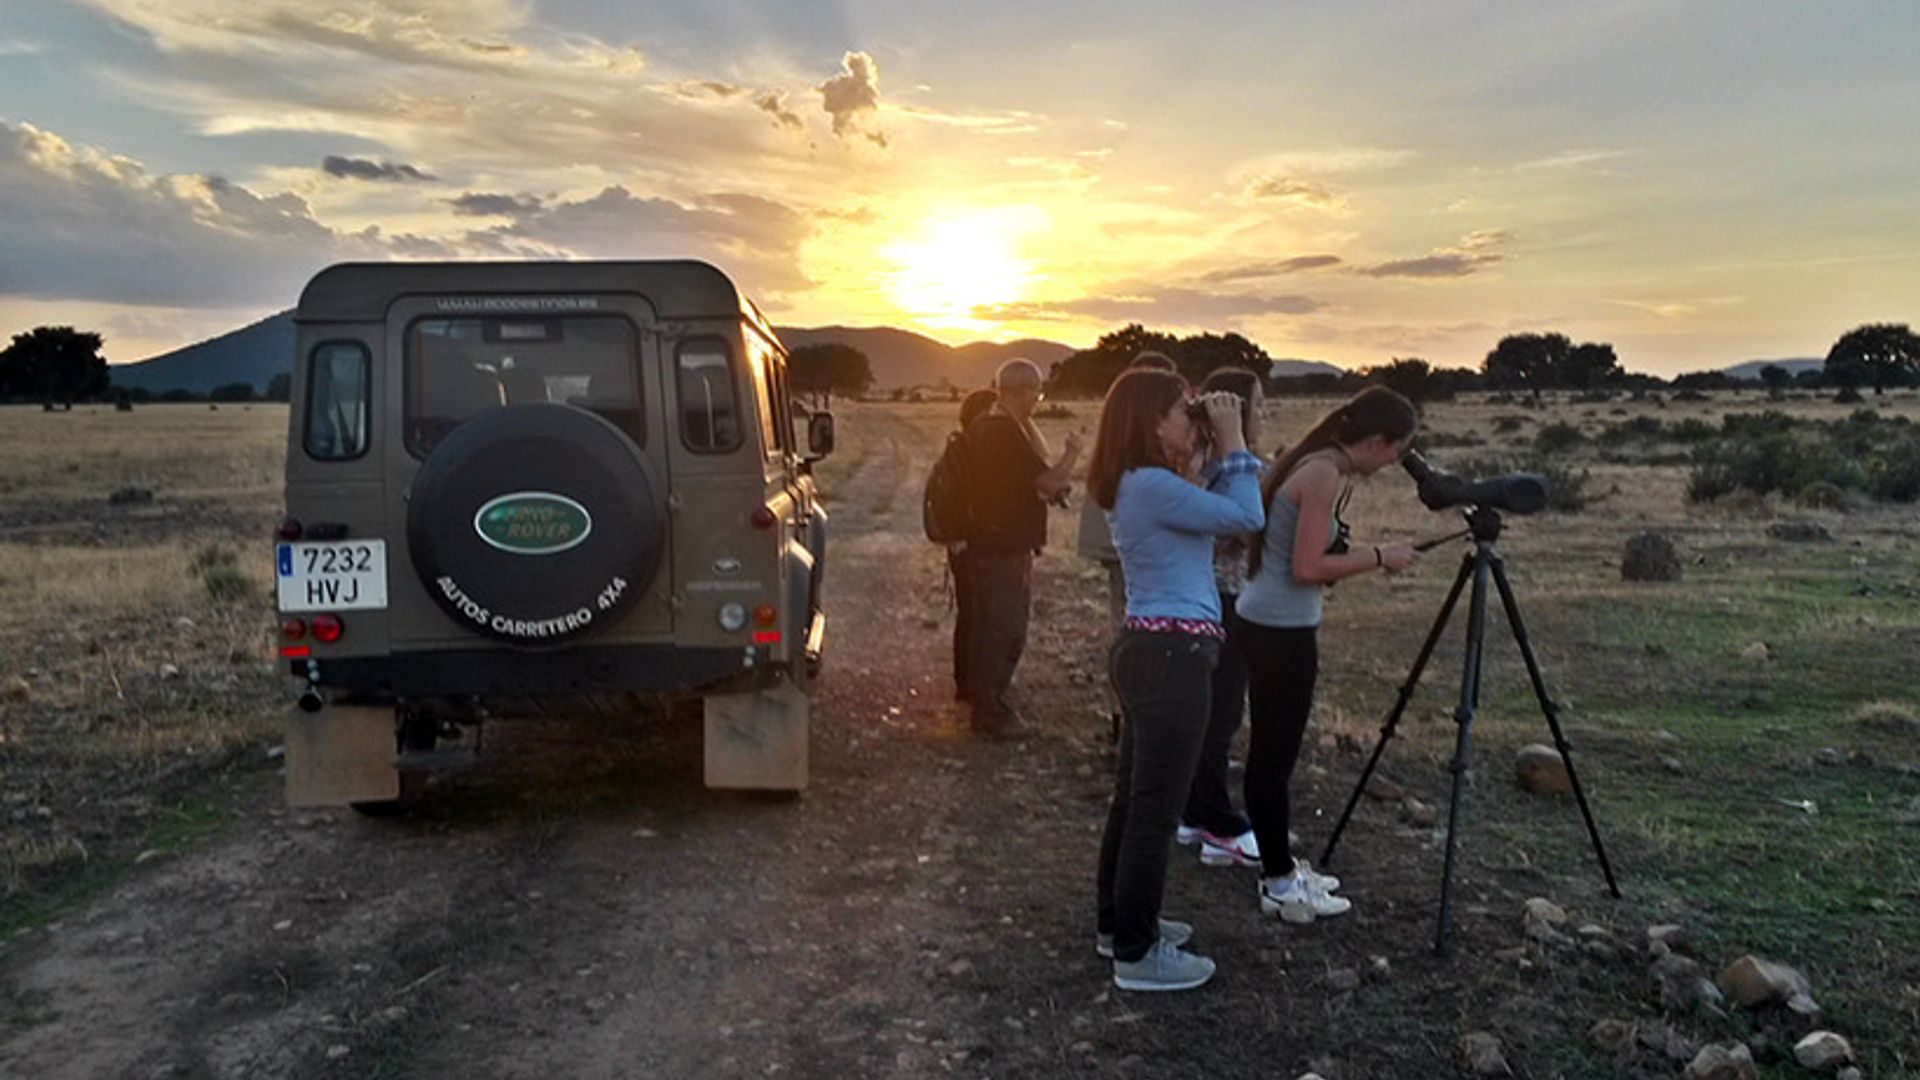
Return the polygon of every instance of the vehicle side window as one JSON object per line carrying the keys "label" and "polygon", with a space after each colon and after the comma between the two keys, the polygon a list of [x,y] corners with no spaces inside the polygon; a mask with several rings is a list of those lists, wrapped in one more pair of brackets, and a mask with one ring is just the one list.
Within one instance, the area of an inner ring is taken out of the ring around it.
{"label": "vehicle side window", "polygon": [[776,354],[771,357],[770,366],[774,375],[774,398],[779,436],[779,444],[784,451],[792,452],[797,444],[794,437],[792,402],[791,392],[789,387],[787,362],[786,357]]}
{"label": "vehicle side window", "polygon": [[329,342],[318,345],[310,356],[306,402],[304,447],[308,456],[317,460],[339,461],[358,458],[368,450],[370,401],[370,354],[366,346],[358,342]]}
{"label": "vehicle side window", "polygon": [[743,435],[729,348],[720,338],[695,338],[682,341],[677,347],[676,362],[681,437],[688,449],[701,453],[719,453],[732,451],[740,445]]}
{"label": "vehicle side window", "polygon": [[778,431],[777,386],[775,380],[775,355],[769,351],[755,349],[754,378],[757,391],[757,402],[760,413],[763,449],[767,457],[775,457],[781,452],[782,446]]}

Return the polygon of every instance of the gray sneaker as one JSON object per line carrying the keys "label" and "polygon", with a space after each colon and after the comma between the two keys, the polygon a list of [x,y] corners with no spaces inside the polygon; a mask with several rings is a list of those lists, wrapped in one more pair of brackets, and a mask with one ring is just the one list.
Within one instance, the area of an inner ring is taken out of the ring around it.
{"label": "gray sneaker", "polygon": [[1216,970],[1216,964],[1210,959],[1190,953],[1170,944],[1162,937],[1140,960],[1129,962],[1115,960],[1113,981],[1120,989],[1136,991],[1176,991],[1193,989],[1203,985],[1212,978]]}
{"label": "gray sneaker", "polygon": [[[1163,918],[1159,920],[1160,939],[1176,947],[1184,945],[1192,938],[1194,930],[1192,925],[1180,921]],[[1111,933],[1098,933],[1096,941],[1096,953],[1103,958],[1112,959],[1114,955],[1114,939]]]}

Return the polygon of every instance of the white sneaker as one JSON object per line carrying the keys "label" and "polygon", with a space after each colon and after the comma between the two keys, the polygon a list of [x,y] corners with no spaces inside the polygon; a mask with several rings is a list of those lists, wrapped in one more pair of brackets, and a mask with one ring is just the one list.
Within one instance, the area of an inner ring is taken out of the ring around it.
{"label": "white sneaker", "polygon": [[[1175,947],[1182,947],[1193,938],[1194,928],[1191,924],[1162,917],[1159,921],[1159,939]],[[1114,939],[1111,933],[1098,933],[1096,939],[1096,952],[1101,958],[1112,959],[1114,955]]]}
{"label": "white sneaker", "polygon": [[1305,877],[1312,882],[1316,882],[1321,890],[1330,893],[1340,888],[1341,879],[1334,875],[1321,873],[1315,870],[1307,860],[1295,856],[1293,863],[1295,874]]}
{"label": "white sneaker", "polygon": [[1235,837],[1223,837],[1201,830],[1200,835],[1200,861],[1207,866],[1260,866],[1261,860],[1255,833],[1249,830]]}
{"label": "white sneaker", "polygon": [[1260,884],[1260,905],[1263,913],[1293,924],[1310,924],[1317,918],[1336,916],[1351,911],[1352,903],[1348,899],[1331,895],[1308,878],[1297,873],[1284,878],[1264,878]]}
{"label": "white sneaker", "polygon": [[1203,830],[1182,824],[1178,826],[1175,839],[1179,845],[1191,847],[1201,842],[1203,835]]}

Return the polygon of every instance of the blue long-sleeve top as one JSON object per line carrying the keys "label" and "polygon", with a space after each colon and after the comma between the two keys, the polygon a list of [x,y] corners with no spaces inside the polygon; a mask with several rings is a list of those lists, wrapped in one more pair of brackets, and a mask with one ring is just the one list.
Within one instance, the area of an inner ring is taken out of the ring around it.
{"label": "blue long-sleeve top", "polygon": [[1163,467],[1137,468],[1122,474],[1113,508],[1106,515],[1126,580],[1127,616],[1220,621],[1222,616],[1213,573],[1214,536],[1259,531],[1265,520],[1258,489],[1261,461],[1250,453],[1237,450],[1211,467],[1212,490],[1203,490]]}

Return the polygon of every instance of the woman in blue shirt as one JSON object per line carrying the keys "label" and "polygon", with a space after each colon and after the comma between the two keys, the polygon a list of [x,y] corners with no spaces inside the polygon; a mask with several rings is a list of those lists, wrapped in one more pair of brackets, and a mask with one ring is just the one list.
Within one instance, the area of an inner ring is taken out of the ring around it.
{"label": "woman in blue shirt", "polygon": [[1264,522],[1258,486],[1261,462],[1246,450],[1239,397],[1226,392],[1200,398],[1211,434],[1215,491],[1203,490],[1188,475],[1198,442],[1187,385],[1176,373],[1130,369],[1113,384],[1104,403],[1088,476],[1090,496],[1105,510],[1127,584],[1126,619],[1110,653],[1110,675],[1125,716],[1115,788],[1102,843],[1098,876],[1098,950],[1114,960],[1114,983],[1128,990],[1185,990],[1205,984],[1215,972],[1214,961],[1183,950],[1193,927],[1158,917],[1171,844],[1193,778],[1209,716],[1210,680],[1225,636],[1213,569],[1214,536],[1257,532]]}

